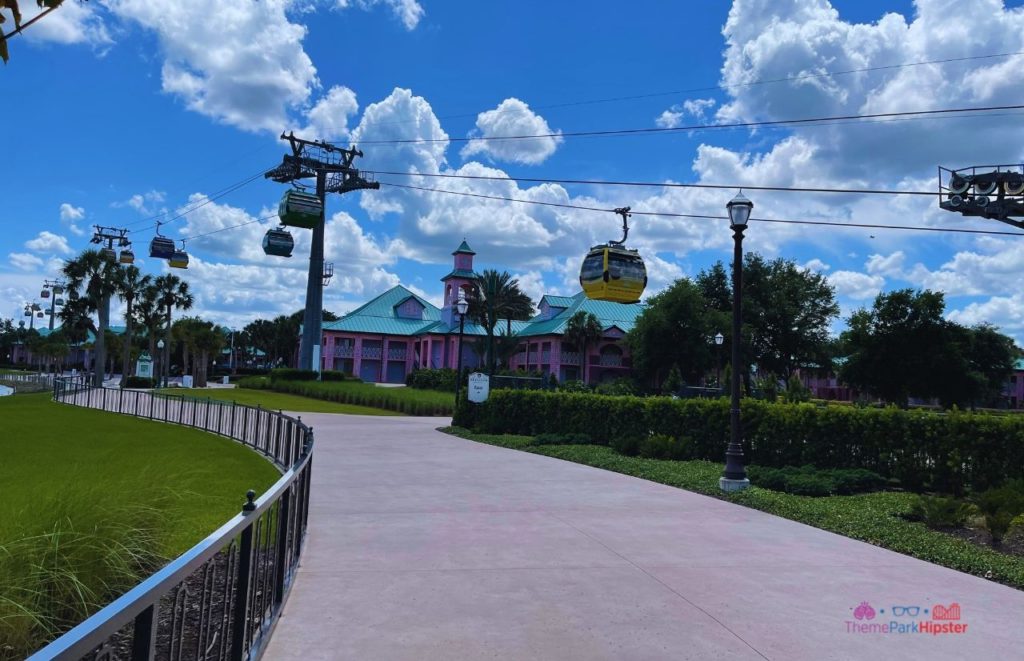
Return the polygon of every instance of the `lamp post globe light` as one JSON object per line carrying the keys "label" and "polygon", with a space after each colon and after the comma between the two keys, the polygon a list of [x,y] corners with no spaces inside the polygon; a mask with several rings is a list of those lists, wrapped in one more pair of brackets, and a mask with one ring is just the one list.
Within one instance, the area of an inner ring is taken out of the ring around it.
{"label": "lamp post globe light", "polygon": [[733,231],[734,245],[733,272],[733,303],[731,349],[731,400],[730,419],[731,433],[726,455],[726,465],[719,482],[720,490],[727,492],[743,490],[750,485],[745,472],[742,445],[740,406],[740,364],[742,284],[742,239],[754,204],[743,195],[742,191],[727,204],[730,226]]}
{"label": "lamp post globe light", "polygon": [[464,319],[469,307],[468,301],[465,299],[464,294],[460,292],[456,307],[459,317],[459,331],[457,349],[457,367],[455,397],[456,401],[456,406],[458,406],[461,388],[462,366],[462,345],[464,329]]}
{"label": "lamp post globe light", "polygon": [[164,367],[162,363],[163,351],[165,344],[164,339],[159,339],[156,345],[158,352],[156,359],[156,366],[157,366],[155,383],[157,387],[161,387],[163,376],[162,372]]}
{"label": "lamp post globe light", "polygon": [[713,339],[716,346],[716,358],[717,362],[716,371],[716,386],[721,392],[721,347],[723,344],[725,339],[721,332],[717,332]]}

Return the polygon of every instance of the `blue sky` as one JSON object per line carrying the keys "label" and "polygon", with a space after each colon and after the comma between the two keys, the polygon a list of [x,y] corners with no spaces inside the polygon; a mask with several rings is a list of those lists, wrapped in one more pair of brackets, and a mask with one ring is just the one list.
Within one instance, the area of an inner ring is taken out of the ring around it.
{"label": "blue sky", "polygon": [[[0,73],[5,99],[5,217],[0,245],[0,316],[15,317],[64,259],[87,246],[92,224],[129,227],[138,253],[146,252],[154,214],[195,209],[164,228],[165,235],[187,238],[272,215],[283,186],[260,179],[203,205],[207,197],[281,161],[281,130],[362,146],[366,156],[356,164],[369,170],[546,178],[933,190],[937,166],[1022,162],[1024,131],[1019,114],[954,119],[613,137],[382,145],[373,140],[458,138],[747,121],[1024,103],[1017,81],[1024,56],[1017,55],[758,85],[754,81],[944,59],[1024,52],[1024,12],[1019,1],[975,0],[969,21],[954,1],[740,0],[733,2],[444,2],[429,0],[175,0],[72,0],[10,43],[13,59]],[[615,215],[469,198],[387,187],[329,199],[327,256],[337,276],[325,293],[326,307],[342,313],[400,281],[436,303],[451,252],[464,236],[477,252],[477,266],[509,269],[536,300],[543,293],[574,294],[577,268],[587,246],[616,236]],[[831,278],[846,315],[883,291],[905,286],[946,291],[950,316],[964,323],[991,321],[1024,342],[1024,296],[1009,286],[1024,267],[1024,245],[1017,238],[759,224],[748,230],[747,249],[794,260]],[[267,220],[188,241],[192,267],[182,274],[197,292],[196,313],[228,325],[296,310],[303,304],[307,237],[297,230],[299,249],[290,261],[263,256],[258,241],[274,223]],[[734,190],[631,188],[378,176],[383,181],[539,201],[679,213],[720,214]],[[1007,230],[995,222],[968,221],[939,210],[930,198],[748,192],[763,217]],[[630,237],[648,260],[652,294],[674,280],[730,257],[731,236],[724,222],[637,216]],[[165,264],[145,258],[143,270],[163,273]],[[582,102],[624,96],[645,98],[601,103]]]}

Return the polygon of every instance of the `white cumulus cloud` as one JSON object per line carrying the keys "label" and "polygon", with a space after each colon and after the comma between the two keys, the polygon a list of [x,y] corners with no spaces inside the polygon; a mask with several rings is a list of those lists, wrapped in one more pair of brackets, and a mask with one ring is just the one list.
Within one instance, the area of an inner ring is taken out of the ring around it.
{"label": "white cumulus cloud", "polygon": [[189,109],[244,130],[280,132],[288,123],[288,111],[304,105],[318,84],[315,67],[302,45],[307,28],[290,21],[286,13],[293,3],[288,0],[223,0],[216,2],[201,0],[107,0],[107,6],[119,16],[131,20],[156,33],[164,59],[161,71],[163,90],[182,99]]}
{"label": "white cumulus cloud", "polygon": [[43,231],[38,234],[36,238],[30,240],[25,243],[25,247],[33,251],[41,253],[49,253],[70,254],[73,252],[64,236],[58,235],[48,231]]}
{"label": "white cumulus cloud", "polygon": [[8,257],[10,262],[14,267],[24,271],[33,271],[43,266],[43,260],[36,256],[29,253],[9,253]]}
{"label": "white cumulus cloud", "polygon": [[[470,134],[471,140],[460,152],[462,157],[466,158],[478,154],[484,154],[496,160],[533,165],[541,163],[551,156],[563,141],[558,131],[553,131],[544,118],[533,112],[525,102],[515,98],[507,98],[494,109],[479,113],[476,122],[476,130]],[[490,138],[518,135],[543,135],[544,137],[516,140],[502,140]]]}

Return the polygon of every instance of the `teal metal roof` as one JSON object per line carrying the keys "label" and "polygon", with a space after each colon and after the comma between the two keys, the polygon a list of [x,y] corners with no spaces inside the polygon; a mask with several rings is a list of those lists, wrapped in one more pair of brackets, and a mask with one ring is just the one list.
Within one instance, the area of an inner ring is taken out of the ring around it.
{"label": "teal metal roof", "polygon": [[559,335],[564,334],[566,325],[571,317],[579,311],[590,312],[596,316],[605,332],[614,326],[626,333],[633,328],[636,319],[644,309],[644,305],[637,303],[627,304],[595,300],[588,299],[582,291],[572,297],[546,297],[551,305],[551,298],[567,300],[568,304],[566,308],[551,319],[530,322],[519,334],[524,336]]}
{"label": "teal metal roof", "polygon": [[466,240],[464,238],[463,240],[457,249],[452,253],[453,255],[462,253],[463,254],[467,254],[474,255],[476,254],[469,246]]}
{"label": "teal metal roof", "polygon": [[572,305],[575,297],[548,295],[542,297],[541,302],[547,301],[547,302],[550,307],[567,308]]}
{"label": "teal metal roof", "polygon": [[[440,310],[433,305],[399,284],[335,321],[322,323],[322,330],[355,332],[388,335],[417,335],[438,324],[441,318]],[[410,298],[414,298],[424,307],[422,320],[404,318],[398,317],[395,308]]]}
{"label": "teal metal roof", "polygon": [[1017,371],[1024,371],[1024,359],[1019,359],[1014,362],[1016,363],[1015,364],[1014,369]]}
{"label": "teal metal roof", "polygon": [[[48,327],[38,328],[33,329],[39,333],[41,337],[47,337],[50,333],[60,331],[62,327],[58,326],[51,331]],[[117,335],[123,335],[126,331],[126,326],[109,326],[107,330]],[[95,342],[95,333],[90,330],[87,333],[87,337],[86,342]],[[135,336],[140,337],[140,330],[143,337],[145,333],[140,329],[136,329]]]}
{"label": "teal metal roof", "polygon": [[445,281],[450,278],[457,277],[468,279],[479,279],[479,275],[472,270],[460,269],[454,269],[440,280]]}
{"label": "teal metal roof", "polygon": [[[399,285],[345,315],[337,321],[323,323],[322,330],[385,335],[411,336],[429,334],[451,335],[459,332],[458,323],[449,328],[441,319],[441,310],[404,287]],[[572,297],[546,296],[550,306],[566,308],[549,320],[540,320],[539,316],[527,321],[511,321],[512,334],[521,336],[562,335],[569,320],[577,311],[581,310],[595,314],[605,331],[615,326],[626,333],[634,326],[636,318],[644,309],[643,304],[626,304],[590,300],[582,292]],[[424,306],[422,320],[397,317],[396,307],[411,297]],[[464,326],[464,336],[481,336],[487,334],[483,327],[467,320]],[[495,329],[496,334],[502,334],[508,326],[507,320],[500,320]]]}

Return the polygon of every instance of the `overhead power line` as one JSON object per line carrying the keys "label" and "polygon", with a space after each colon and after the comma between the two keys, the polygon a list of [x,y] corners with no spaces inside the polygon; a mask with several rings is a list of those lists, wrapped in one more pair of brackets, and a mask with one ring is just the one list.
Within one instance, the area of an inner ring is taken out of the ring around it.
{"label": "overhead power line", "polygon": [[[211,195],[205,196],[203,200],[178,211],[165,211],[158,214],[129,223],[125,226],[130,227],[145,222],[158,220],[173,213],[175,215],[169,219],[160,221],[160,225],[173,222],[212,202],[217,200],[263,177],[268,168],[264,168],[257,173],[217,191]],[[130,232],[139,232],[154,228],[155,224],[144,228],[134,230]]]}
{"label": "overhead power line", "polygon": [[[941,228],[917,226],[858,223],[844,223],[832,221],[820,221],[762,218],[751,218],[750,221],[787,224],[898,230],[933,232],[943,232],[1024,237],[1024,232],[1013,232],[990,230],[978,230],[958,228]],[[579,210],[615,213],[615,209],[513,198],[502,196],[448,190],[384,182],[379,182],[385,186],[418,190],[422,191],[502,201]],[[730,220],[726,215],[693,214],[630,210],[631,215],[695,219],[720,220]]]}
{"label": "overhead power line", "polygon": [[1024,109],[1024,104],[1011,105],[955,108],[830,116],[794,119],[768,120],[719,124],[697,124],[673,127],[647,127],[588,131],[554,132],[500,136],[429,138],[419,138],[380,140],[362,140],[359,145],[390,144],[412,144],[445,143],[479,141],[510,141],[549,138],[588,137],[607,137],[612,136],[672,134],[682,132],[731,129],[750,129],[773,126],[795,126],[817,124],[828,122],[847,122],[853,120],[869,120],[912,117],[921,118],[950,117],[966,113],[984,113]]}
{"label": "overhead power line", "polygon": [[784,192],[897,195],[920,196],[934,196],[941,194],[936,191],[915,191],[880,189],[852,189],[821,187],[804,187],[764,186],[741,184],[727,184],[626,181],[523,177],[508,175],[501,177],[496,176],[388,171],[366,171],[377,175],[381,175],[491,181],[537,183],[553,183],[571,185],[598,185],[636,187],[713,189],[738,190],[737,189]]}
{"label": "overhead power line", "polygon": [[[768,79],[762,79],[740,83],[713,85],[675,90],[574,101],[530,106],[534,111],[565,108],[673,96],[696,93],[743,88],[772,84],[795,82],[861,73],[869,73],[911,67],[994,59],[1024,55],[1024,51],[1011,52],[919,61],[844,70],[823,72]],[[479,112],[439,115],[438,120],[457,119],[479,116]],[[383,122],[377,125],[399,125],[413,123],[418,120],[401,120],[397,121]]]}

